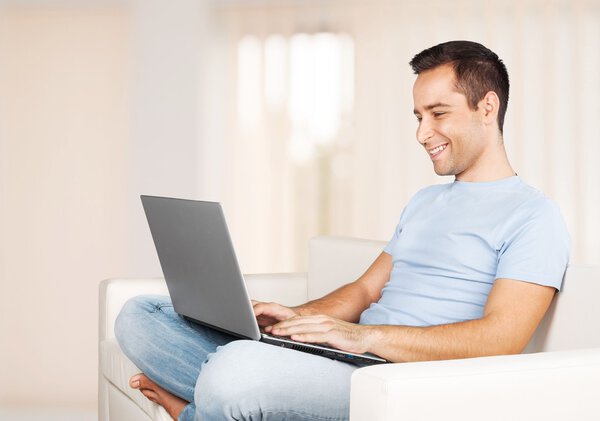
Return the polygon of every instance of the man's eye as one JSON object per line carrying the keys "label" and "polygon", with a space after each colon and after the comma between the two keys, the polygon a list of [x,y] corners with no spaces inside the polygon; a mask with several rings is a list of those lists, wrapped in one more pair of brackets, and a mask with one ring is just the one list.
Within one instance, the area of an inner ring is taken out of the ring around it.
{"label": "man's eye", "polygon": [[439,117],[447,113],[443,112],[435,112],[432,114],[436,117]]}
{"label": "man's eye", "polygon": [[422,117],[418,116],[415,116],[418,122],[420,123],[422,121]]}

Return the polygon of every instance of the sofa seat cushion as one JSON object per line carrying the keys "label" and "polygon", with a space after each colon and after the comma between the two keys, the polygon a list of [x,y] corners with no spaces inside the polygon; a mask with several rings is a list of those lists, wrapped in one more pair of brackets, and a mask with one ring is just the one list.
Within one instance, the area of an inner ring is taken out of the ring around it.
{"label": "sofa seat cushion", "polygon": [[100,359],[103,363],[101,366],[101,374],[125,396],[130,399],[154,420],[171,420],[171,418],[163,408],[147,399],[142,393],[129,387],[129,379],[140,371],[123,353],[114,337],[101,342],[100,347]]}

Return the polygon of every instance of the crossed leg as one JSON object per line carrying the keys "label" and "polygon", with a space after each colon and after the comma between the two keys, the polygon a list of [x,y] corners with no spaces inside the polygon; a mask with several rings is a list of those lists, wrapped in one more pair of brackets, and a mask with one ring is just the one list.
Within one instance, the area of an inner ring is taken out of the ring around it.
{"label": "crossed leg", "polygon": [[143,373],[132,376],[130,386],[137,389],[149,399],[164,407],[171,417],[184,421],[199,417],[206,420],[217,419],[229,420],[254,419],[321,420],[347,420],[349,411],[350,377],[356,366],[274,346],[255,341],[239,341],[230,336],[187,321],[176,314],[168,297],[134,297],[125,304],[115,324],[115,334],[123,351]]}
{"label": "crossed leg", "polygon": [[232,341],[233,337],[185,320],[175,312],[169,297],[157,296],[139,296],[131,299],[124,305],[115,323],[115,335],[123,352],[144,373],[133,376],[130,380],[130,386],[137,389],[149,399],[164,407],[174,419],[180,418],[184,420],[193,419],[195,411],[194,398],[194,387],[203,363],[211,353],[215,352],[218,347]]}

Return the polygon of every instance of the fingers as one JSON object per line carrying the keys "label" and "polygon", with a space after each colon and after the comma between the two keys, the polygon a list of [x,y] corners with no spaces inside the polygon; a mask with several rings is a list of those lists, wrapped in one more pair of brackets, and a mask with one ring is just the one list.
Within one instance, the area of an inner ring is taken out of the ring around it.
{"label": "fingers", "polygon": [[307,332],[303,333],[295,334],[289,336],[291,340],[299,342],[314,344],[323,344],[335,347],[336,348],[343,348],[338,345],[333,337],[332,338],[331,332]]}
{"label": "fingers", "polygon": [[275,334],[288,336],[292,334],[309,330],[322,331],[330,330],[335,323],[333,320],[325,316],[297,316],[281,321],[272,327]]}
{"label": "fingers", "polygon": [[255,316],[260,327],[264,329],[265,332],[272,333],[272,326],[284,320],[297,316],[297,314],[294,310],[276,303],[268,303],[253,301],[253,308]]}
{"label": "fingers", "polygon": [[297,315],[293,310],[288,307],[275,303],[268,303],[253,301],[253,307],[254,313],[256,317],[263,316],[267,318],[272,318],[276,321],[286,320]]}
{"label": "fingers", "polygon": [[329,345],[341,349],[354,352],[366,352],[364,344],[361,337],[361,326],[332,318],[327,316],[299,316],[281,322],[273,326],[272,333],[281,336],[288,336],[293,340],[303,342],[328,344]]}

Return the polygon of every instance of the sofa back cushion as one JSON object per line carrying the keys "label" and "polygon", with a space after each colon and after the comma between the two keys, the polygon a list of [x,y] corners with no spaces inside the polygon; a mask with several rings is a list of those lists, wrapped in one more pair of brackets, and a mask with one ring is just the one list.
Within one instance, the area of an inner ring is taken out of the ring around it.
{"label": "sofa back cushion", "polygon": [[538,328],[525,352],[541,352],[600,347],[600,306],[597,301],[600,296],[600,266],[586,265],[569,265],[566,272],[562,291],[555,296],[554,300],[545,317]]}
{"label": "sofa back cushion", "polygon": [[385,242],[366,240],[361,239],[327,236],[319,236],[311,239],[309,243],[308,274],[308,287],[307,296],[309,300],[319,298],[347,283],[354,281],[364,273],[382,251],[386,244]]}

